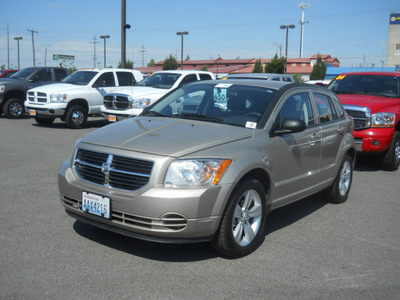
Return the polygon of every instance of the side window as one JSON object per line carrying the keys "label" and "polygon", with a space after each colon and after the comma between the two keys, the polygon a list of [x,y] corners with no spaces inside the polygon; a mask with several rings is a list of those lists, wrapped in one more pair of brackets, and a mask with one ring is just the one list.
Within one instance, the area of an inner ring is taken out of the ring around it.
{"label": "side window", "polygon": [[56,81],[60,81],[66,77],[67,75],[66,71],[61,69],[54,69],[56,80]]}
{"label": "side window", "polygon": [[37,72],[34,76],[34,81],[52,81],[51,70],[46,68],[47,69],[42,69]]}
{"label": "side window", "polygon": [[303,120],[306,124],[308,126],[314,125],[314,116],[309,95],[307,92],[295,94],[289,97],[285,102],[281,108],[276,120],[276,128],[280,128],[284,119],[287,118],[293,118]]}
{"label": "side window", "polygon": [[197,81],[197,77],[196,74],[190,74],[186,76],[185,76],[181,82],[181,85],[183,85],[193,82]]}
{"label": "side window", "polygon": [[284,77],[281,79],[285,82],[292,82],[292,79],[288,77]]}
{"label": "side window", "polygon": [[314,96],[315,101],[318,111],[320,123],[323,123],[331,121],[337,119],[337,114],[333,104],[330,98],[327,95],[315,93]]}
{"label": "side window", "polygon": [[280,78],[278,77],[274,77],[270,80],[273,81],[280,81]]}
{"label": "side window", "polygon": [[212,77],[208,74],[199,74],[200,76],[200,80],[212,80]]}
{"label": "side window", "polygon": [[119,86],[132,86],[134,83],[134,78],[132,73],[128,72],[116,72],[119,84]]}
{"label": "side window", "polygon": [[111,72],[106,72],[108,73],[103,73],[96,81],[94,84],[94,86],[99,87],[108,87],[115,86],[115,82],[113,73]]}

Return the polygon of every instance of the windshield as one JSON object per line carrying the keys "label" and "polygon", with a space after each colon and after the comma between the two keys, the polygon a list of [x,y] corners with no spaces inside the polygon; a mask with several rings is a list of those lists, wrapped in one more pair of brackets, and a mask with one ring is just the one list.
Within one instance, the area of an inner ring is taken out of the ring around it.
{"label": "windshield", "polygon": [[147,77],[137,84],[138,86],[155,87],[155,88],[168,89],[172,88],[172,87],[181,75],[182,74],[170,73],[155,73]]}
{"label": "windshield", "polygon": [[155,116],[159,116],[197,120],[227,124],[251,128],[256,128],[259,121],[264,112],[270,103],[273,96],[277,90],[266,88],[247,86],[238,84],[220,83],[209,83],[189,85],[183,87],[175,91],[155,104],[147,111],[142,115]]}
{"label": "windshield", "polygon": [[387,75],[359,74],[354,75],[339,75],[327,88],[338,94],[352,94],[371,95],[385,97],[396,98],[400,98],[400,77]]}
{"label": "windshield", "polygon": [[12,75],[10,78],[25,80],[27,78],[34,72],[38,69],[34,68],[26,68],[24,69],[19,71]]}
{"label": "windshield", "polygon": [[68,76],[61,81],[61,82],[85,86],[83,85],[88,85],[89,83],[98,73],[97,71],[78,71]]}

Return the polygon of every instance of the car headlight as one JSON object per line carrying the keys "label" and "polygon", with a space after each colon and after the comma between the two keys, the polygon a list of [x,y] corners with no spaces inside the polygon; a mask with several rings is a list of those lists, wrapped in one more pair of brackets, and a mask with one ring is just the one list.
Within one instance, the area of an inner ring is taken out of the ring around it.
{"label": "car headlight", "polygon": [[0,93],[3,93],[5,89],[5,86],[4,85],[0,85]]}
{"label": "car headlight", "polygon": [[380,113],[376,113],[371,115],[372,119],[371,127],[392,127],[394,126],[396,117],[395,114],[387,112],[384,112]]}
{"label": "car headlight", "polygon": [[132,102],[131,106],[132,108],[136,108],[143,109],[143,108],[151,103],[151,99],[147,98],[139,98],[137,99],[133,99]]}
{"label": "car headlight", "polygon": [[62,103],[66,102],[67,96],[67,94],[50,94],[50,102],[57,103]]}
{"label": "car headlight", "polygon": [[223,174],[232,161],[231,160],[213,159],[194,159],[192,160],[177,160],[171,163],[167,172],[164,184],[167,187],[189,187],[204,186],[218,183]]}

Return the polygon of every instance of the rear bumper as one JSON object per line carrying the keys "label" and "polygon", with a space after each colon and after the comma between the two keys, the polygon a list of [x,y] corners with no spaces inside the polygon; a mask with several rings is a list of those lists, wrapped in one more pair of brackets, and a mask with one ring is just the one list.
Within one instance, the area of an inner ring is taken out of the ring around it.
{"label": "rear bumper", "polygon": [[354,136],[356,144],[356,150],[359,152],[382,152],[386,151],[389,147],[392,140],[395,132],[395,127],[389,128],[371,128],[364,130],[354,131]]}

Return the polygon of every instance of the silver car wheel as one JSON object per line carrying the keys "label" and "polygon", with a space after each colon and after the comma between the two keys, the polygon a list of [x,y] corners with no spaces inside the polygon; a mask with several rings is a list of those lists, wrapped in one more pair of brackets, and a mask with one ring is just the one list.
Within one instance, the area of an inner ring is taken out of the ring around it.
{"label": "silver car wheel", "polygon": [[351,181],[351,165],[349,161],[347,159],[343,164],[340,175],[339,184],[339,192],[341,196],[345,196],[348,191],[350,187]]}
{"label": "silver car wheel", "polygon": [[84,119],[84,115],[82,111],[74,111],[71,116],[71,120],[74,125],[79,126],[83,123]]}
{"label": "silver car wheel", "polygon": [[399,139],[396,143],[395,148],[395,163],[398,164],[400,160],[400,141]]}
{"label": "silver car wheel", "polygon": [[262,205],[260,195],[256,191],[251,189],[245,192],[240,198],[237,204],[234,212],[232,225],[233,235],[235,240],[238,245],[243,246],[247,246],[253,241],[257,234],[260,229],[260,225],[262,220]]}

